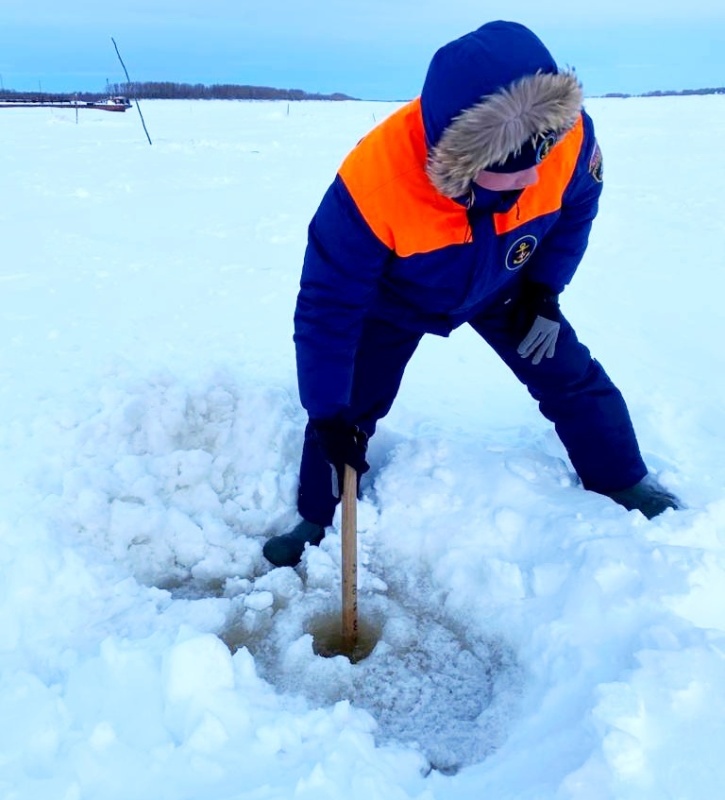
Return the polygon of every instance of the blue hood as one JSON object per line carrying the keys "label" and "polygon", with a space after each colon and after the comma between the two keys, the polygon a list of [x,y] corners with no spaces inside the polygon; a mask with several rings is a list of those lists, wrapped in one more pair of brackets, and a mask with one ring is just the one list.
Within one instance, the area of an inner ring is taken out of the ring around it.
{"label": "blue hood", "polygon": [[494,21],[445,45],[438,50],[431,61],[421,94],[422,115],[429,147],[434,146],[456,116],[475,105],[484,97],[492,94],[522,77],[540,73],[557,74],[558,70],[554,59],[539,38],[523,25],[514,22]]}

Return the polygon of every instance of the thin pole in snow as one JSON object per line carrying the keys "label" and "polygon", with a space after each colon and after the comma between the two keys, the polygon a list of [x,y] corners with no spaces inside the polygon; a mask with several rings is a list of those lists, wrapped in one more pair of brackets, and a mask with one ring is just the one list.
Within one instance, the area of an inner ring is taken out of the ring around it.
{"label": "thin pole in snow", "polygon": [[357,553],[357,515],[356,511],[357,493],[357,472],[349,465],[345,463],[344,472],[342,503],[342,640],[342,652],[352,660],[358,641]]}
{"label": "thin pole in snow", "polygon": [[[128,86],[130,86],[131,82],[128,72],[121,56],[117,45],[115,39],[111,37],[112,42],[119,60],[126,76]],[[145,133],[149,143],[151,145],[152,143],[137,99],[133,98],[137,108],[142,124]]]}

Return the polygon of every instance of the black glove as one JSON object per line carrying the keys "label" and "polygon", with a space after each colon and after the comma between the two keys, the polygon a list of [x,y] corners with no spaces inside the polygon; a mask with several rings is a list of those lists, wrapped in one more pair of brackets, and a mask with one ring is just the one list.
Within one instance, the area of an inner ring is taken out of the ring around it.
{"label": "black glove", "polygon": [[342,491],[345,465],[347,464],[353,468],[359,477],[370,469],[365,459],[368,439],[367,435],[355,425],[336,417],[310,421],[316,440],[325,459],[333,469],[333,492],[336,497],[341,497]]}
{"label": "black glove", "polygon": [[528,332],[517,348],[518,354],[524,358],[532,357],[532,363],[537,366],[545,356],[551,359],[554,355],[562,319],[557,295],[549,287],[528,281],[522,294],[522,303],[529,322]]}
{"label": "black glove", "polygon": [[526,307],[533,320],[537,315],[556,322],[561,322],[561,312],[559,306],[559,295],[549,287],[543,284],[530,281],[526,281],[523,288],[522,295],[522,302]]}

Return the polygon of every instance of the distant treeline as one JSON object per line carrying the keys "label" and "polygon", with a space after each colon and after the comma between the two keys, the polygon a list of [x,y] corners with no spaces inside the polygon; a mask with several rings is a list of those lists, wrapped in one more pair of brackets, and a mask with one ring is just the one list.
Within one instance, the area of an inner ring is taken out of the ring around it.
{"label": "distant treeline", "polygon": [[[134,83],[109,84],[107,94],[120,95],[141,99],[198,99],[253,100],[350,100],[357,99],[341,93],[328,94],[308,93],[298,89],[280,89],[269,87],[230,84],[210,85],[167,82],[144,82]],[[620,93],[608,93],[603,97],[652,97],[663,96],[725,94],[725,87],[678,91],[658,90],[636,95]]]}
{"label": "distant treeline", "polygon": [[39,91],[25,92],[10,90],[0,90],[0,99],[24,99],[42,102],[77,100],[88,101],[100,100],[108,96],[120,95],[132,98],[141,99],[266,100],[329,100],[334,101],[356,99],[341,93],[326,94],[310,93],[297,89],[281,89],[270,87],[228,84],[210,85],[169,82],[134,82],[128,83],[108,84],[105,93],[92,92],[52,93]]}
{"label": "distant treeline", "polygon": [[134,82],[132,83],[110,84],[108,88],[108,94],[126,96],[141,99],[207,99],[240,100],[347,100],[355,99],[341,93],[326,94],[316,93],[309,93],[299,89],[283,89],[261,86],[229,84],[217,84],[211,85],[168,82]]}
{"label": "distant treeline", "polygon": [[0,91],[0,101],[5,100],[13,100],[17,101],[22,100],[37,103],[50,103],[59,101],[64,102],[68,102],[74,100],[89,102],[105,99],[108,95],[107,93],[79,92],[69,93],[52,93],[40,91],[23,91],[4,89]]}
{"label": "distant treeline", "polygon": [[718,88],[706,88],[694,90],[681,90],[677,91],[671,90],[657,90],[635,95],[623,93],[609,93],[602,95],[602,97],[609,98],[647,97],[678,96],[702,95],[721,94],[725,94],[725,86]]}
{"label": "distant treeline", "polygon": [[[107,84],[106,92],[91,92],[53,93],[38,91],[25,92],[7,89],[0,90],[0,100],[30,100],[34,102],[45,102],[78,100],[86,102],[98,101],[110,96],[119,95],[139,99],[189,99],[212,100],[324,100],[337,101],[358,99],[341,93],[324,94],[318,93],[309,93],[299,89],[282,89],[260,86],[229,84],[217,84],[211,85],[170,82],[133,82],[125,83]],[[679,91],[669,90],[659,90],[638,94],[612,92],[600,96],[606,98],[651,97],[725,94],[725,87],[717,88],[689,89]]]}

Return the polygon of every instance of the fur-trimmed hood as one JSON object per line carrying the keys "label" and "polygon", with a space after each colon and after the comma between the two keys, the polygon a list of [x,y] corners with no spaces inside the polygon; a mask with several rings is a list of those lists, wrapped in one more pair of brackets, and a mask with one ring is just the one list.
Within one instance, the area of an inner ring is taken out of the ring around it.
{"label": "fur-trimmed hood", "polygon": [[[427,173],[434,186],[446,197],[459,197],[465,194],[478,171],[489,168],[511,171],[536,163],[536,145],[547,138],[551,141],[571,128],[579,117],[584,99],[581,85],[573,72],[559,72],[553,59],[541,41],[524,26],[509,22],[492,22],[441,48],[431,62],[421,96],[421,103],[428,147]],[[518,156],[521,163],[515,162],[507,169],[510,158]]]}

